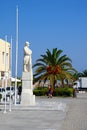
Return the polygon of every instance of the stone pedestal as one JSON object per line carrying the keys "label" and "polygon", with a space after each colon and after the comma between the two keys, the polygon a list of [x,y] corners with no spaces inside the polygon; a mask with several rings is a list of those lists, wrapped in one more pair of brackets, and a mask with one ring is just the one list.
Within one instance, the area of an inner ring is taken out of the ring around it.
{"label": "stone pedestal", "polygon": [[22,77],[22,91],[21,104],[22,106],[26,106],[35,105],[35,95],[33,95],[33,83],[32,72],[31,71],[29,72],[23,72]]}

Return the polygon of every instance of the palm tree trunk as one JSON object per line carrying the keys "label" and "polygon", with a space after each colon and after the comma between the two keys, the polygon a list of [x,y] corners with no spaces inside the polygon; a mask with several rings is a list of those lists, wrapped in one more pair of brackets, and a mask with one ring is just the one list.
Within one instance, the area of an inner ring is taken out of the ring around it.
{"label": "palm tree trunk", "polygon": [[64,87],[64,79],[61,79],[62,87]]}

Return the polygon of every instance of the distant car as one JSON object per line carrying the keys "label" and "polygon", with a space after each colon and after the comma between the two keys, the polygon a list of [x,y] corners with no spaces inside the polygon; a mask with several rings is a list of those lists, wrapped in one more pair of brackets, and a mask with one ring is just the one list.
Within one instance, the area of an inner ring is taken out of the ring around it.
{"label": "distant car", "polygon": [[12,87],[6,87],[6,95],[7,97],[10,96],[11,93],[11,98],[13,96],[15,92],[14,87],[10,86]]}
{"label": "distant car", "polygon": [[5,89],[1,87],[0,90],[0,94],[1,94],[3,99],[5,99]]}

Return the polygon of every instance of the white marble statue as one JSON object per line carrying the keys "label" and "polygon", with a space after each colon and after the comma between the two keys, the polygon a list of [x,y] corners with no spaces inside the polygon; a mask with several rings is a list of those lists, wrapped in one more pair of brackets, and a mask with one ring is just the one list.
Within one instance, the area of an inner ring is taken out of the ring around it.
{"label": "white marble statue", "polygon": [[29,42],[25,42],[24,51],[24,72],[29,72],[32,67],[32,63],[31,58],[32,52],[30,48],[29,47],[30,43]]}

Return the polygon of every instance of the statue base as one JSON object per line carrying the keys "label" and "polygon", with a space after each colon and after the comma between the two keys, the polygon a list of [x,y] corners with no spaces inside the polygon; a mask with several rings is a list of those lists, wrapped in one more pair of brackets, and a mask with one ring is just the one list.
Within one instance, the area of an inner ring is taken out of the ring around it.
{"label": "statue base", "polygon": [[22,90],[21,103],[22,106],[30,106],[35,105],[35,95],[33,95],[33,90],[32,77],[32,73],[30,72],[23,72],[22,77]]}

